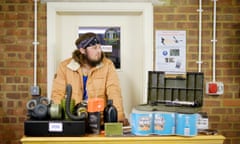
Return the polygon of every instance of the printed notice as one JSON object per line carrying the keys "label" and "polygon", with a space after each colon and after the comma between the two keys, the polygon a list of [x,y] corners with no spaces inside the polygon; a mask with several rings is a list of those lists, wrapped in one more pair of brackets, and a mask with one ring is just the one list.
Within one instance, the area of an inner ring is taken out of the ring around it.
{"label": "printed notice", "polygon": [[158,30],[160,31],[156,31],[156,48],[155,55],[155,67],[156,71],[164,71],[170,73],[185,73],[186,71],[186,31],[172,31]]}

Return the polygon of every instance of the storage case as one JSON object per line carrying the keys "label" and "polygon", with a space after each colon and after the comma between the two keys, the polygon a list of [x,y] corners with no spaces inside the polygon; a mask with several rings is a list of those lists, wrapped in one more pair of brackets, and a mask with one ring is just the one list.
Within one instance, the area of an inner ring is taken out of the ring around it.
{"label": "storage case", "polygon": [[203,84],[204,76],[202,72],[188,72],[185,74],[178,75],[168,74],[164,73],[166,72],[158,71],[149,71],[148,74],[148,103],[146,104],[139,105],[135,107],[137,110],[156,111],[180,112],[183,113],[197,113],[203,104]]}
{"label": "storage case", "polygon": [[41,120],[37,121],[32,120],[28,120],[24,122],[24,135],[29,136],[69,136],[81,136],[85,134],[85,121],[45,121]]}

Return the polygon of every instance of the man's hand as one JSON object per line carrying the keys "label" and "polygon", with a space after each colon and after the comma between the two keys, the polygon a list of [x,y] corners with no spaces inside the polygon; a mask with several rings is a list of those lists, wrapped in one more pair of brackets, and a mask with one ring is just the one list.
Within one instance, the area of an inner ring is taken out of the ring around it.
{"label": "man's hand", "polygon": [[126,118],[123,120],[118,122],[120,122],[124,125],[122,126],[129,126],[128,118],[127,120]]}

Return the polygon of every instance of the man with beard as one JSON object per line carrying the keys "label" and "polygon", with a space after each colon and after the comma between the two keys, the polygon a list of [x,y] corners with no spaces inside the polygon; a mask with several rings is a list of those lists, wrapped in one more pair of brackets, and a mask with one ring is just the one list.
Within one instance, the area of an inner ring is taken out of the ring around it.
{"label": "man with beard", "polygon": [[65,60],[61,62],[59,66],[53,83],[52,94],[52,100],[56,103],[61,103],[61,101],[65,95],[66,84],[71,84],[72,88],[72,97],[75,101],[75,103],[79,103],[83,101],[87,101],[89,97],[90,98],[103,98],[106,104],[107,99],[112,99],[114,104],[117,109],[118,113],[118,120],[122,122],[125,126],[128,123],[124,115],[122,100],[120,85],[118,77],[114,65],[111,60],[105,57],[101,49],[101,46],[96,34],[92,33],[85,33],[78,38],[75,43],[77,49],[73,52],[72,57]]}

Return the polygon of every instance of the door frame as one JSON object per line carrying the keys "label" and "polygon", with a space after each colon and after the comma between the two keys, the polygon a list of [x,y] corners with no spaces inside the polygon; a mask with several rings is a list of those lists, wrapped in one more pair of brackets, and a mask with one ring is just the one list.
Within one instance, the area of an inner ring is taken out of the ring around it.
{"label": "door frame", "polygon": [[147,89],[148,71],[153,70],[153,8],[152,3],[146,3],[148,2],[141,3],[135,2],[137,3],[113,2],[106,2],[102,3],[98,2],[47,2],[47,94],[48,98],[51,98],[51,94],[52,84],[57,65],[56,65],[54,56],[56,49],[56,30],[57,32],[56,26],[57,16],[61,14],[68,14],[72,15],[84,13],[95,13],[93,14],[100,13],[109,13],[112,15],[117,15],[121,14],[132,15],[141,14],[143,21],[143,30],[144,50],[143,63],[143,67],[142,71],[144,71],[143,76],[143,82],[142,89],[143,97],[141,103],[147,103]]}

